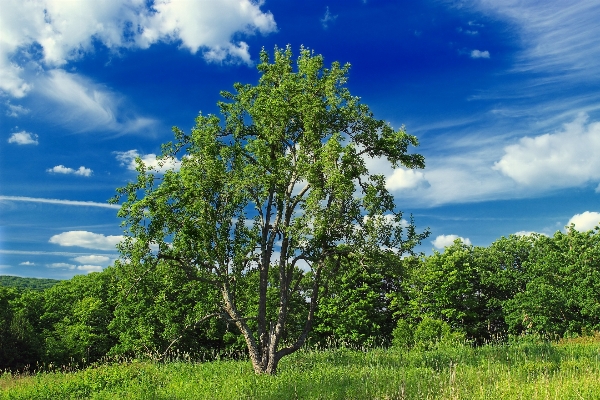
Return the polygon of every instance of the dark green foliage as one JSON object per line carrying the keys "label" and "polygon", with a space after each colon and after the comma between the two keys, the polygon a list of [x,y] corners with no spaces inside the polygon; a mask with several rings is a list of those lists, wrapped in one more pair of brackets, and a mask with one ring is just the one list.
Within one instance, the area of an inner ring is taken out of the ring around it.
{"label": "dark green foliage", "polygon": [[452,335],[451,328],[445,321],[433,319],[426,317],[416,326],[413,337],[414,343],[425,348],[430,348],[440,342],[450,340]]}
{"label": "dark green foliage", "polygon": [[392,346],[398,348],[403,349],[407,349],[413,346],[414,342],[414,335],[413,328],[406,320],[402,319],[397,321],[397,324],[392,333]]}
{"label": "dark green foliage", "polygon": [[116,289],[117,306],[114,313],[114,318],[109,327],[111,332],[118,337],[118,341],[109,353],[116,355],[146,356],[156,358],[162,358],[178,352],[196,355],[203,352],[225,350],[222,338],[227,328],[224,322],[214,318],[202,318],[218,311],[215,307],[219,293],[213,286],[188,276],[184,270],[177,268],[172,263],[160,262],[157,267],[147,271],[138,271],[139,265],[117,263],[116,272],[119,278]]}
{"label": "dark green foliage", "polygon": [[390,307],[392,295],[397,293],[405,277],[403,264],[397,255],[391,252],[374,254],[369,257],[365,255],[354,255],[338,259],[330,271],[325,285],[322,290],[320,306],[316,314],[314,332],[312,336],[313,340],[323,343],[330,341],[356,346],[386,345],[390,343],[392,331],[394,327],[392,311]]}
{"label": "dark green foliage", "polygon": [[40,278],[25,278],[13,276],[0,275],[0,286],[9,287],[13,287],[21,289],[38,290],[42,290],[47,289],[51,287],[60,282],[60,280]]}
{"label": "dark green foliage", "polygon": [[115,278],[112,267],[100,273],[92,273],[86,276],[80,275],[74,277],[70,280],[62,282],[43,292],[44,296],[44,312],[40,318],[44,343],[44,352],[43,361],[61,364],[67,364],[71,362],[91,362],[99,359],[106,354],[115,342],[115,337],[108,332],[108,326],[111,320],[115,306]]}
{"label": "dark green foliage", "polygon": [[527,279],[524,288],[505,303],[506,317],[511,333],[533,333],[551,337],[600,330],[600,229],[586,232],[578,232],[571,227],[566,233],[556,232],[554,237],[538,237],[529,260],[523,265]]}

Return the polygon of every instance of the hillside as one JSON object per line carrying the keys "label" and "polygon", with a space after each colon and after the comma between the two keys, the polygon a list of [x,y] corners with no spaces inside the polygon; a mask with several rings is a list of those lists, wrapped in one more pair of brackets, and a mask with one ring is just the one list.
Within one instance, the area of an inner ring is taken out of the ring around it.
{"label": "hillside", "polygon": [[10,287],[14,287],[22,289],[38,290],[42,290],[47,289],[57,284],[61,280],[52,279],[30,278],[25,278],[13,276],[0,276],[0,286]]}

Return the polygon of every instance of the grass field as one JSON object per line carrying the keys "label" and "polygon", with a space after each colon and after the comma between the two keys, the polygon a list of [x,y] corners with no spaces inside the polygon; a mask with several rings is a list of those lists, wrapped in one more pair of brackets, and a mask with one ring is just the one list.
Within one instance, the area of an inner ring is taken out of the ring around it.
{"label": "grass field", "polygon": [[556,344],[520,342],[509,345],[491,345],[475,348],[464,345],[405,351],[393,349],[375,349],[366,351],[339,349],[299,352],[282,360],[277,376],[255,376],[248,361],[217,361],[202,363],[175,361],[164,363],[137,361],[101,365],[73,372],[48,372],[25,375],[13,375],[6,373],[0,377],[0,399],[247,399],[528,399],[600,399],[600,342],[596,340],[573,340]]}

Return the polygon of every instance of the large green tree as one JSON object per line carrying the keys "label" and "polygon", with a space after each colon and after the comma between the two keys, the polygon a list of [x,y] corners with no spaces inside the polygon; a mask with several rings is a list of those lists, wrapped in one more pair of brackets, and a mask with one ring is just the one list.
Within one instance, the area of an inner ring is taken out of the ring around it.
{"label": "large green tree", "polygon": [[[258,67],[261,75],[257,85],[234,84],[235,92],[221,92],[225,100],[218,103],[222,119],[215,115],[198,115],[194,128],[188,133],[174,127],[175,141],[163,147],[162,162],[180,166],[161,174],[147,167],[138,159],[138,180],[118,190],[114,203],[124,199],[119,215],[124,218],[127,234],[119,249],[131,274],[132,288],[139,276],[165,262],[178,266],[191,278],[209,283],[218,290],[220,299],[206,315],[218,314],[237,327],[244,339],[256,373],[275,373],[279,360],[302,347],[312,327],[321,289],[331,274],[328,269],[337,268],[345,257],[375,259],[379,253],[409,253],[428,233],[418,233],[412,223],[407,224],[395,207],[393,196],[386,190],[384,176],[369,173],[365,163],[367,157],[387,159],[393,167],[424,168],[422,155],[408,153],[408,147],[418,145],[416,138],[375,118],[369,108],[349,93],[345,85],[349,67],[334,63],[326,69],[321,56],[302,48],[295,64],[289,47],[275,50],[273,59],[263,49]],[[288,334],[287,324],[292,313],[296,332],[298,315],[304,315],[302,326],[295,338]],[[249,282],[254,284],[255,305],[246,302]],[[303,298],[304,314],[289,308]]]}

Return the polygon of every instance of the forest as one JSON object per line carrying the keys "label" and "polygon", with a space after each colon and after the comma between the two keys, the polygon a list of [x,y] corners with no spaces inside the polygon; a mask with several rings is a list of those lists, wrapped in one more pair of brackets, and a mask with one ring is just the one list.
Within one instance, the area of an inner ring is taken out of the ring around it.
{"label": "forest", "polygon": [[[432,341],[449,339],[465,341],[473,346],[508,341],[512,337],[524,335],[552,340],[589,335],[600,329],[600,228],[582,233],[571,227],[565,232],[558,231],[551,237],[538,234],[502,237],[487,247],[466,245],[458,241],[444,250],[428,256],[390,257],[365,268],[361,263],[345,262],[328,286],[322,288],[321,301],[315,316],[314,327],[307,342],[314,346],[387,347],[409,347]],[[102,272],[78,276],[43,290],[31,290],[31,280],[23,280],[23,287],[6,287],[7,278],[3,278],[0,290],[0,369],[19,370],[40,368],[44,365],[86,365],[104,359],[123,357],[159,360],[167,360],[184,352],[192,360],[210,360],[218,358],[247,358],[247,350],[236,326],[223,318],[202,319],[204,310],[211,308],[217,294],[215,288],[199,280],[190,280],[182,270],[166,263],[144,276],[130,293],[123,267],[117,263]],[[307,311],[306,302],[299,298],[290,307],[290,323],[286,325],[285,337],[295,336]],[[256,304],[256,277],[250,277],[238,293],[240,306]]]}

